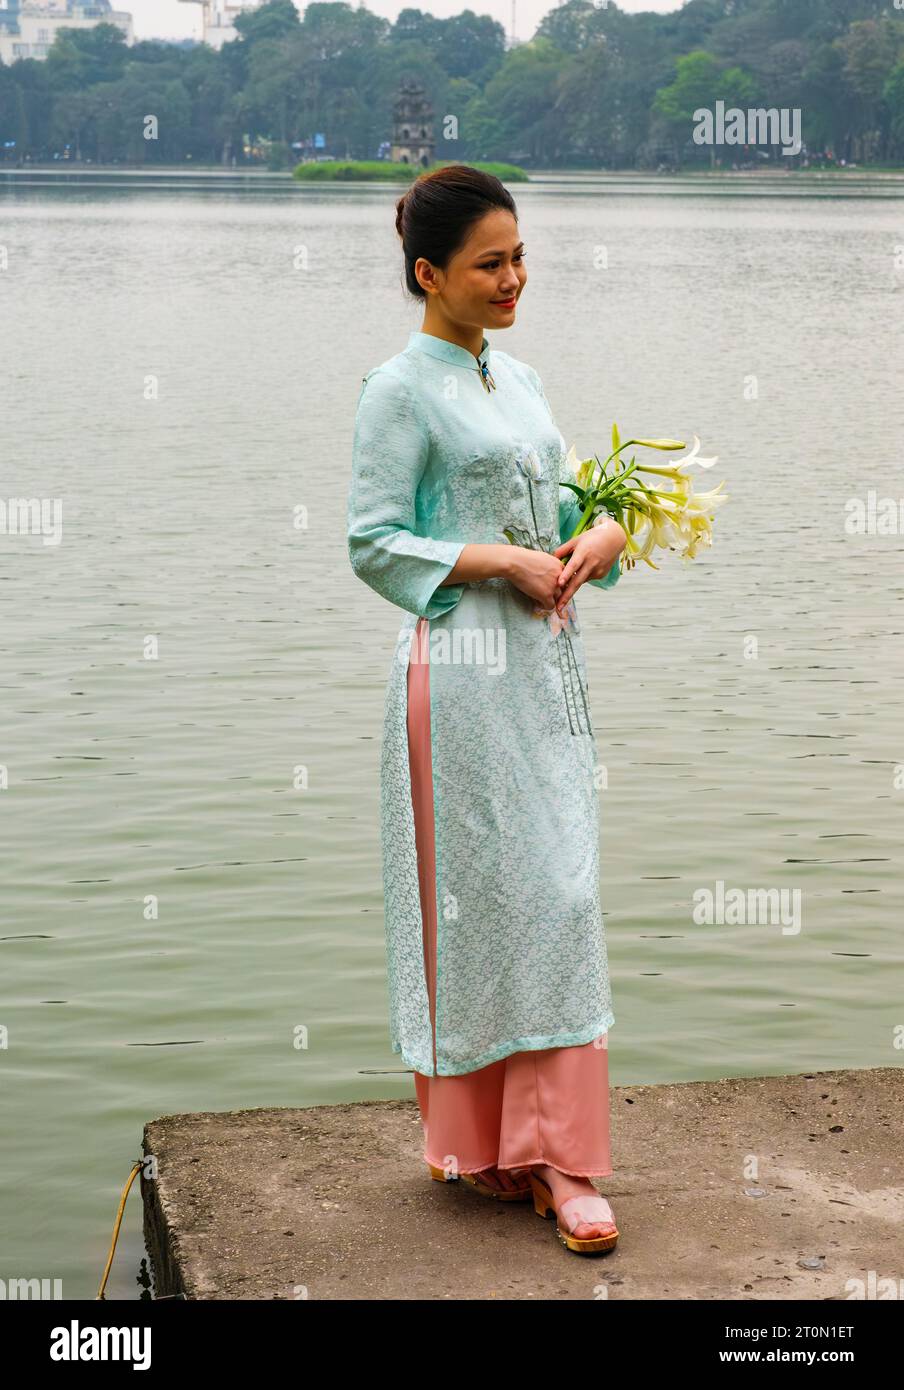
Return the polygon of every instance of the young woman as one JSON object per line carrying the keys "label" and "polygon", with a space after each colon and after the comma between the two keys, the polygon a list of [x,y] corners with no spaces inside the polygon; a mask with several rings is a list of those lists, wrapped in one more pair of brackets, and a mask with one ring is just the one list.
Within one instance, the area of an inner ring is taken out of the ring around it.
{"label": "young woman", "polygon": [[537,1213],[557,1217],[557,1232],[568,1248],[589,1253],[612,1249],[618,1238],[611,1208],[589,1179],[610,1174],[607,1038],[613,1019],[599,887],[599,806],[584,654],[573,596],[584,583],[608,589],[617,582],[625,531],[610,520],[567,542],[578,516],[574,494],[560,486],[567,454],[535,369],[489,344],[483,332],[511,327],[527,278],[515,204],[499,179],[468,166],[452,165],[418,177],[396,206],[408,289],[424,306],[423,324],[401,352],[367,373],[357,401],[347,535],[351,566],[361,579],[405,612],[386,695],[381,767],[381,818],[392,1048],[413,1068],[430,1173],[439,1180],[464,1178],[481,1194],[503,1200],[533,1199]]}

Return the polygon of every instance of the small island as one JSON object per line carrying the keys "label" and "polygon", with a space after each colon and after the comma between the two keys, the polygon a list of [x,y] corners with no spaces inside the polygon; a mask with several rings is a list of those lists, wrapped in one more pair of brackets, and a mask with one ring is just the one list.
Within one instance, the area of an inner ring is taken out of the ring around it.
{"label": "small island", "polygon": [[[302,162],[293,169],[293,178],[303,181],[373,181],[408,182],[422,173],[457,161],[434,162],[427,165],[413,164],[403,161],[377,160],[326,160]],[[492,174],[505,182],[529,182],[529,174],[518,165],[500,162],[475,162],[472,166]]]}
{"label": "small island", "polygon": [[[374,159],[342,159],[326,156],[310,157],[294,166],[293,177],[301,181],[377,181],[410,183],[418,175],[461,161],[457,159],[439,160],[435,158],[437,143],[435,132],[436,114],[424,83],[413,74],[401,79],[393,104],[390,139],[382,141]],[[502,161],[470,161],[472,165],[506,182],[528,182],[530,176],[519,164]]]}

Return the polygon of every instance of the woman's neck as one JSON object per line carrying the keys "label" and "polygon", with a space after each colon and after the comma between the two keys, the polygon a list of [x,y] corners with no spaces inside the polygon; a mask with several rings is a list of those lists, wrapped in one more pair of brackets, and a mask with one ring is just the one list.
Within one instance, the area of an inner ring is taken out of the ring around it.
{"label": "woman's neck", "polygon": [[426,309],[421,331],[453,343],[472,353],[477,360],[482,349],[484,336],[483,328],[477,325],[454,322],[438,310],[434,310],[431,314],[432,302]]}

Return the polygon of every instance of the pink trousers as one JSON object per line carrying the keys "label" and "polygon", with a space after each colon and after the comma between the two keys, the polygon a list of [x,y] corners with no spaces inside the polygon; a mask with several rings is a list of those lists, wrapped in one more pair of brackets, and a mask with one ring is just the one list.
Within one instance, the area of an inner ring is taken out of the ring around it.
{"label": "pink trousers", "polygon": [[[544,1164],[576,1176],[609,1176],[612,1172],[610,1152],[607,1035],[583,1045],[517,1052],[473,1072],[455,1076],[428,1076],[415,1071],[414,1078],[425,1142],[424,1159],[438,1168],[454,1165],[459,1172],[475,1172],[489,1167],[512,1168]],[[430,723],[429,620],[420,617],[412,640],[408,671],[408,743],[423,931],[424,962],[433,1039],[435,1069],[437,901],[435,879],[435,835]]]}

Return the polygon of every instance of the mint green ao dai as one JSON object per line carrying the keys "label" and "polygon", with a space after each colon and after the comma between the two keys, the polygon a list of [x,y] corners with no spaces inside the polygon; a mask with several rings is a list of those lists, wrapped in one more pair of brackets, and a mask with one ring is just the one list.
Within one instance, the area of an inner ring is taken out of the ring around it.
{"label": "mint green ao dai", "polygon": [[[566,449],[534,369],[484,341],[480,357],[432,335],[413,331],[406,349],[366,374],[357,403],[347,535],[351,566],[361,579],[404,612],[386,691],[381,767],[381,817],[391,1045],[414,1070],[433,1076],[433,1042],[426,981],[407,737],[407,662],[418,617],[429,619],[431,741],[435,823],[437,922],[436,1075],[456,1075],[476,1070],[517,1051],[583,1044],[610,1030],[613,1020],[599,882],[599,801],[584,652],[573,600],[569,623],[534,615],[534,601],[503,578],[440,587],[467,543],[515,543],[552,550],[571,533],[578,516],[574,494],[563,488]],[[619,578],[618,561],[593,588],[611,588]],[[497,389],[485,389],[477,362],[488,366]]]}

